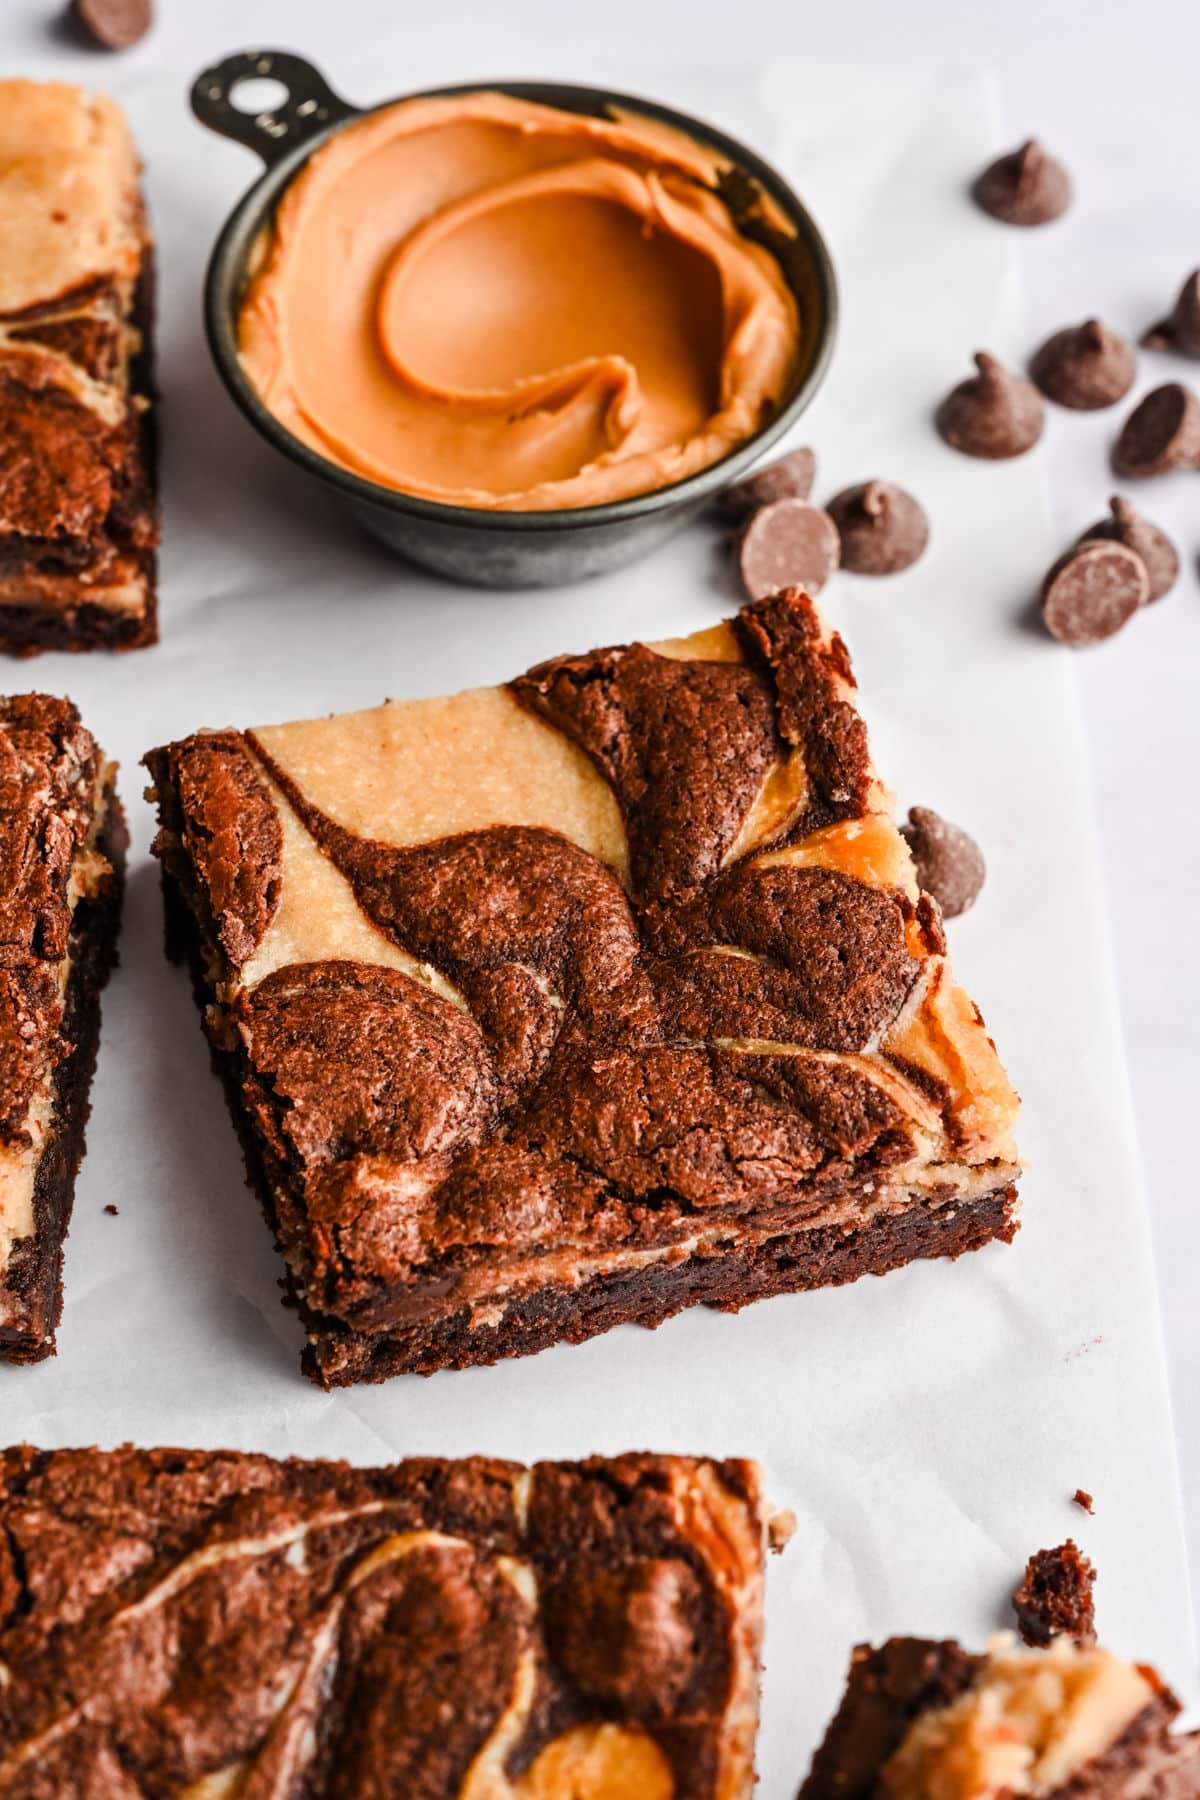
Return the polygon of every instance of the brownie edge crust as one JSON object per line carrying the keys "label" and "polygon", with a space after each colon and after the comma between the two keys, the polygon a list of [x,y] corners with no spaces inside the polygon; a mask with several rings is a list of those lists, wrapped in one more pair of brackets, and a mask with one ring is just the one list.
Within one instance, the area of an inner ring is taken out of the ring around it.
{"label": "brownie edge crust", "polygon": [[100,1024],[100,996],[115,961],[128,833],[115,786],[115,767],[105,760],[71,703],[39,694],[0,699],[0,1361],[33,1362],[52,1354],[62,1305],[62,1260],[84,1140]]}
{"label": "brownie edge crust", "polygon": [[406,1461],[378,1470],[226,1452],[142,1450],[44,1452],[22,1446],[0,1452],[0,1791],[10,1800],[303,1795],[308,1799],[511,1800],[751,1800],[766,1524],[757,1468],[748,1462],[642,1455],[528,1467],[482,1459]]}
{"label": "brownie edge crust", "polygon": [[952,978],[937,906],[921,892],[869,754],[844,647],[798,590],[744,608],[737,619],[688,639],[559,658],[503,687],[256,730],[201,733],[150,753],[170,952],[188,959],[216,1064],[308,1338],[305,1369],[325,1385],[483,1363],[704,1303],[724,1309],[1010,1238],[1016,1227],[1015,1097],[976,1009]]}

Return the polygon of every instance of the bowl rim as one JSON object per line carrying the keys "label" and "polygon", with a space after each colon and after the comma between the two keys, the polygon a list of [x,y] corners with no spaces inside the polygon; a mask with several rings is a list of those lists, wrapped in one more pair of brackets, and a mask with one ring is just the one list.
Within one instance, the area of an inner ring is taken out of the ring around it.
{"label": "bowl rim", "polygon": [[[573,82],[496,79],[451,83],[411,90],[361,108],[348,106],[343,114],[270,163],[243,194],[224,221],[209,256],[204,279],[204,327],[210,353],[227,390],[247,420],[287,458],[359,504],[445,526],[505,533],[554,531],[619,524],[670,507],[698,504],[737,477],[789,429],[807,408],[827,373],[839,325],[838,279],[828,243],[805,203],[773,165],[747,146],[703,120],[653,100],[619,90]],[[793,223],[810,259],[819,292],[821,313],[809,366],[788,402],[756,431],[715,462],[675,482],[621,499],[570,508],[526,510],[475,507],[427,499],[363,477],[317,452],[283,425],[263,402],[242,367],[236,344],[237,283],[254,240],[279,198],[313,154],[334,135],[368,117],[410,99],[449,98],[479,92],[497,92],[571,110],[624,109],[674,127],[727,157],[732,165],[750,174]]]}

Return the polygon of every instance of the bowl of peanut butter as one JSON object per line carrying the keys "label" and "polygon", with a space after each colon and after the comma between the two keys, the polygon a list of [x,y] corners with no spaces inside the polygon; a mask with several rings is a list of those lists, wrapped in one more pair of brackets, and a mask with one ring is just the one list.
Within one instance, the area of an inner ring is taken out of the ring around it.
{"label": "bowl of peanut butter", "polygon": [[[652,102],[589,87],[501,82],[424,91],[361,109],[340,98],[313,66],[288,52],[237,54],[197,77],[191,104],[202,123],[259,151],[267,168],[230,216],[209,261],[205,325],[218,370],[238,407],[276,448],[332,488],[362,523],[404,557],[450,578],[497,588],[561,584],[615,567],[647,552],[702,508],[792,425],[814,394],[832,353],[837,285],[828,248],[806,208],[771,166],[712,127]],[[238,85],[264,76],[283,83],[287,100],[255,115],[235,104]]]}

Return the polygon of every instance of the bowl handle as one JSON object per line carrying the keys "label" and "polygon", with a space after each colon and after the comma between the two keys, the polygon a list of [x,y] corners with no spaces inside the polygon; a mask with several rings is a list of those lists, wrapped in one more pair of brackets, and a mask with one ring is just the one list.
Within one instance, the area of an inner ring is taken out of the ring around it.
{"label": "bowl handle", "polygon": [[[193,113],[205,127],[256,150],[269,166],[289,150],[341,119],[357,115],[361,111],[335,93],[315,66],[293,53],[275,50],[238,52],[202,72],[193,83],[190,98]],[[256,114],[235,107],[230,97],[241,82],[265,79],[279,81],[289,90],[282,104]]]}

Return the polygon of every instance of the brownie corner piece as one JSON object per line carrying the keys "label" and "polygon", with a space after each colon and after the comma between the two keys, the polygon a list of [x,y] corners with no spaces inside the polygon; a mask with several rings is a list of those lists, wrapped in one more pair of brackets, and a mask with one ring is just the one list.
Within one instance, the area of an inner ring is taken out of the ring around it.
{"label": "brownie corner piece", "polygon": [[0,1361],[33,1362],[53,1353],[62,1300],[62,1255],[83,1147],[99,1030],[100,994],[115,959],[127,837],[112,764],[104,758],[71,702],[38,693],[0,699]]}
{"label": "brownie corner piece", "polygon": [[158,537],[152,338],[154,299],[153,253],[142,200],[137,156],[123,113],[114,101],[64,83],[0,80],[0,650],[21,657],[48,650],[133,649],[157,641],[156,552]]}
{"label": "brownie corner piece", "polygon": [[201,732],[150,753],[170,947],[188,956],[217,1066],[308,1337],[305,1369],[326,1385],[495,1361],[632,1322],[653,1326],[690,1304],[734,1310],[760,1297],[879,1274],[920,1257],[953,1257],[1016,1231],[1016,1098],[977,1010],[954,979],[936,906],[922,893],[870,756],[846,650],[806,596],[793,590],[687,639],[559,657],[502,686],[246,731]]}
{"label": "brownie corner piece", "polygon": [[230,1452],[125,1449],[40,1451],[0,1449],[0,1790],[11,1800],[70,1794],[405,1796],[405,1800],[610,1800],[752,1800],[762,1626],[763,1508],[754,1465],[680,1456],[633,1455],[527,1467],[480,1458],[405,1461],[375,1470]]}

